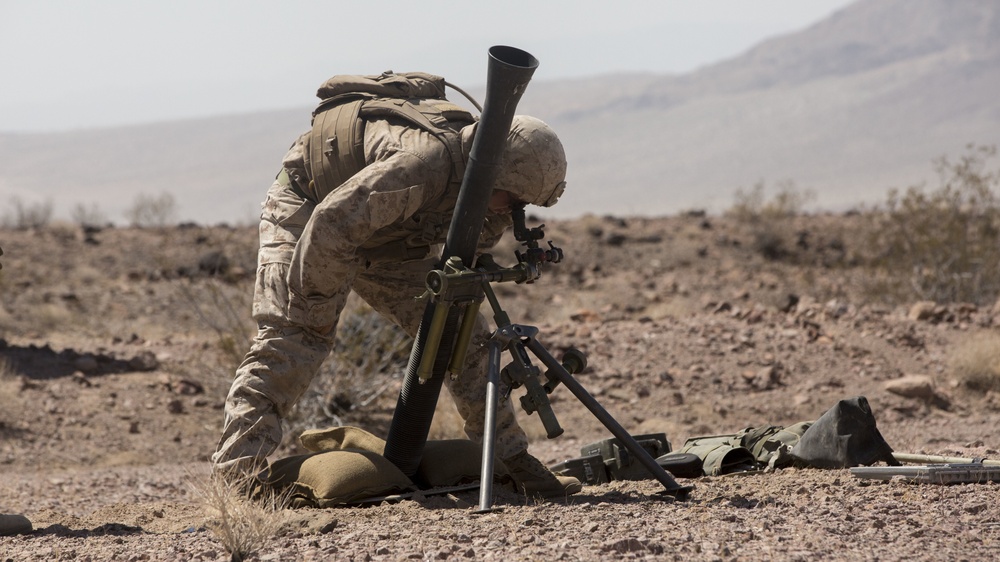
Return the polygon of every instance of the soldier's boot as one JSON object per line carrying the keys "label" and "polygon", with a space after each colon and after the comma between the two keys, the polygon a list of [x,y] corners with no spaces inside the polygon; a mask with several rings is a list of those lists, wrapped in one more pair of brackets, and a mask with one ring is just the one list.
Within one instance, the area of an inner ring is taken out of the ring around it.
{"label": "soldier's boot", "polygon": [[536,458],[525,451],[503,461],[519,490],[528,497],[553,499],[566,497],[582,490],[582,483],[576,478],[569,476],[560,476],[553,473]]}

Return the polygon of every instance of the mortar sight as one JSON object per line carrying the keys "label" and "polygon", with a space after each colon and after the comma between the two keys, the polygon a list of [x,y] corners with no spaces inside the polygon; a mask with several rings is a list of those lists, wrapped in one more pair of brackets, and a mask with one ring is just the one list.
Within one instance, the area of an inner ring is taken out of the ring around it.
{"label": "mortar sight", "polygon": [[525,253],[516,250],[515,255],[518,261],[532,266],[543,263],[557,263],[563,260],[564,255],[562,249],[554,246],[552,242],[548,242],[549,250],[540,248],[537,241],[545,237],[544,224],[534,228],[527,228],[525,221],[524,205],[514,206],[511,212],[513,223],[514,238],[526,247]]}

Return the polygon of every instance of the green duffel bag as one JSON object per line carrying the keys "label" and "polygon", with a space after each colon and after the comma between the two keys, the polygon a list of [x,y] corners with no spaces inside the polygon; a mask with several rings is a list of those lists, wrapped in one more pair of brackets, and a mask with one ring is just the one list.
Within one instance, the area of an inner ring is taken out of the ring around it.
{"label": "green duffel bag", "polygon": [[699,437],[688,439],[678,452],[694,454],[702,459],[702,471],[705,476],[713,476],[750,471],[758,469],[756,460],[752,452],[741,445],[738,436],[734,435],[723,435]]}
{"label": "green duffel bag", "polygon": [[787,427],[777,426],[763,426],[755,428],[746,428],[735,435],[740,445],[750,450],[757,462],[767,465],[773,454],[782,446],[794,447],[813,422],[801,422]]}

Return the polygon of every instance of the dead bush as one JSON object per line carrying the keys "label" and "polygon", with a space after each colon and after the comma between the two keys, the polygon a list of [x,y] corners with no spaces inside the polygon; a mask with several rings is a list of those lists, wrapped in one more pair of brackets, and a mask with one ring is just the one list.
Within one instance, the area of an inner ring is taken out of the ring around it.
{"label": "dead bush", "polygon": [[158,196],[152,196],[145,194],[137,195],[132,206],[125,211],[125,215],[131,226],[140,228],[163,227],[175,223],[176,205],[173,195],[167,193],[163,193]]}
{"label": "dead bush", "polygon": [[996,147],[976,147],[970,145],[966,154],[954,162],[943,156],[934,163],[940,178],[940,187],[928,193],[922,186],[911,186],[901,193],[897,189],[890,192],[885,205],[872,211],[869,233],[870,264],[876,269],[871,288],[877,294],[902,301],[929,300],[941,303],[966,302],[981,304],[992,303],[1000,293],[1000,205],[996,190],[1000,182],[1000,172],[987,170],[987,161],[996,155]]}
{"label": "dead bush", "polygon": [[0,401],[7,405],[3,414],[0,414],[0,420],[13,421],[17,417],[16,412],[20,409],[18,406],[21,402],[19,395],[21,385],[18,374],[11,360],[0,355]]}
{"label": "dead bush", "polygon": [[88,206],[78,202],[74,207],[71,213],[71,218],[74,223],[84,228],[102,228],[110,224],[110,222],[107,217],[96,204],[92,203]]}
{"label": "dead bush", "polygon": [[206,526],[229,554],[231,562],[241,562],[265,546],[269,540],[277,534],[286,518],[286,509],[289,503],[287,495],[276,494],[273,490],[266,488],[250,500],[248,491],[254,484],[253,476],[234,476],[215,471],[203,480],[194,480],[194,486],[198,494],[203,500],[207,518]]}
{"label": "dead bush", "polygon": [[179,300],[191,310],[204,326],[209,328],[216,335],[218,350],[221,355],[222,362],[227,372],[232,373],[240,365],[249,346],[251,338],[254,332],[255,324],[251,317],[250,294],[244,287],[234,287],[213,278],[208,279],[180,280],[175,285],[181,296]]}
{"label": "dead bush", "polygon": [[31,203],[26,203],[17,197],[12,197],[10,201],[11,207],[9,212],[4,215],[2,223],[4,227],[19,230],[26,230],[42,228],[46,227],[51,221],[53,212],[53,205],[51,201],[46,201]]}
{"label": "dead bush", "polygon": [[797,235],[793,219],[802,212],[804,205],[814,196],[811,192],[799,190],[792,182],[786,181],[779,184],[777,193],[769,200],[765,195],[765,185],[759,181],[750,191],[738,190],[735,196],[735,203],[726,213],[748,228],[752,239],[751,247],[768,260],[782,260],[793,256]]}
{"label": "dead bush", "polygon": [[952,375],[969,388],[982,391],[995,390],[1000,391],[1000,336],[993,334],[984,334],[965,341],[952,351],[949,362]]}

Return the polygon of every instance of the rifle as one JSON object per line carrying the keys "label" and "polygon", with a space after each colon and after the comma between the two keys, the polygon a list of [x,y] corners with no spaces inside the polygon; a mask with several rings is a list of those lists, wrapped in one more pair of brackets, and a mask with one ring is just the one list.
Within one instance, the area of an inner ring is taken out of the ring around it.
{"label": "rifle", "polygon": [[957,483],[981,483],[1000,480],[1000,461],[977,458],[967,458],[894,452],[893,456],[899,463],[920,463],[925,466],[907,467],[862,467],[850,468],[852,475],[861,478],[880,480],[891,480],[895,478],[918,483],[950,484]]}
{"label": "rifle", "polygon": [[987,465],[980,462],[949,463],[907,467],[855,467],[850,469],[851,473],[856,477],[865,479],[886,480],[900,479],[916,483],[947,484],[1000,482],[1000,465]]}

